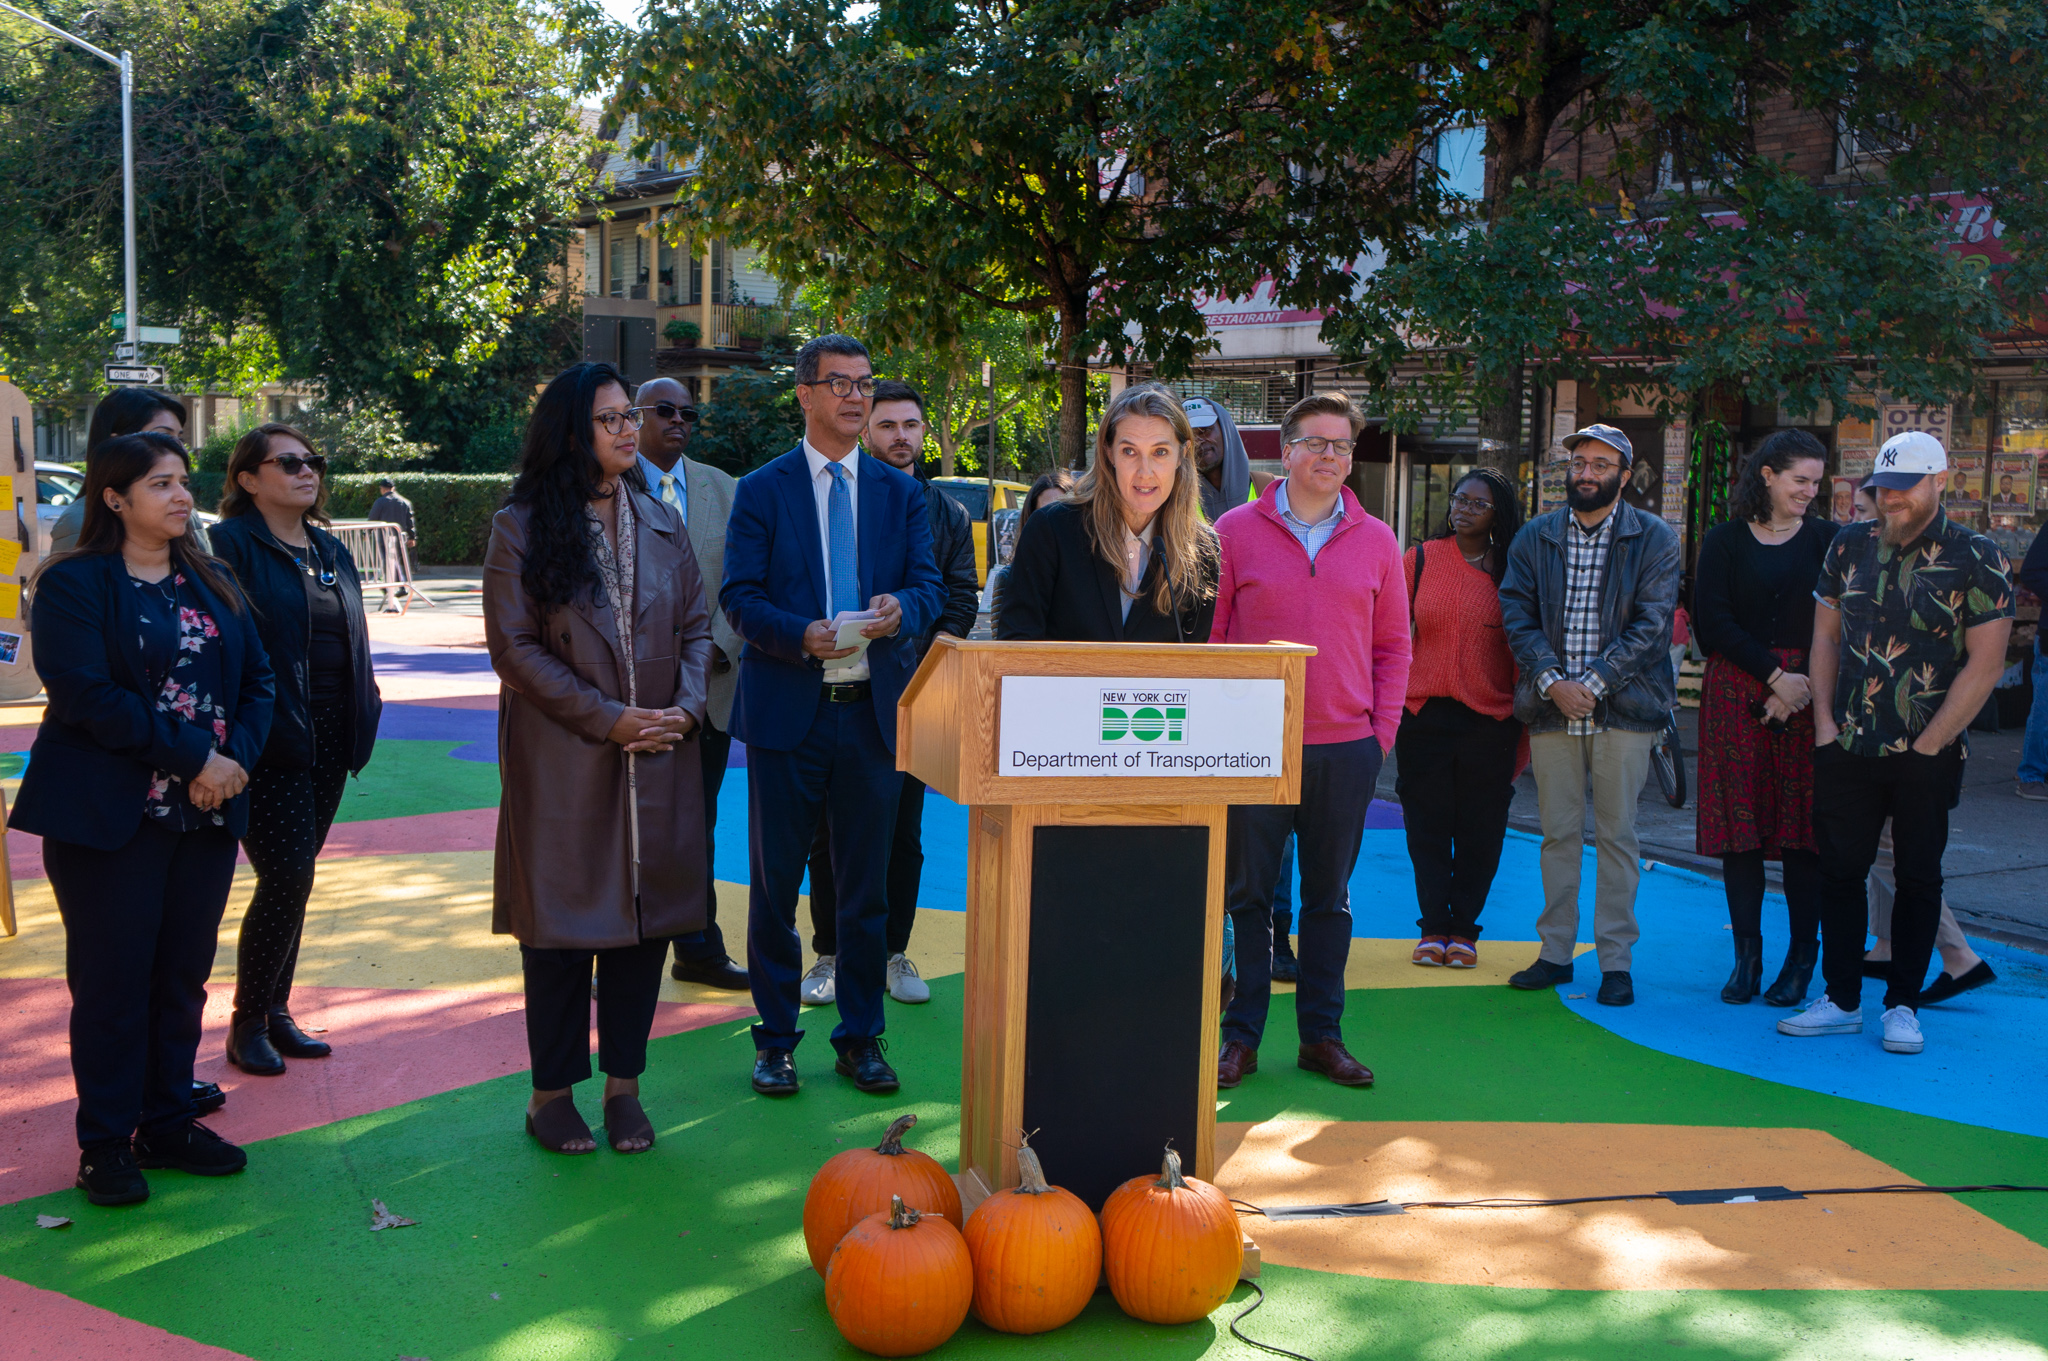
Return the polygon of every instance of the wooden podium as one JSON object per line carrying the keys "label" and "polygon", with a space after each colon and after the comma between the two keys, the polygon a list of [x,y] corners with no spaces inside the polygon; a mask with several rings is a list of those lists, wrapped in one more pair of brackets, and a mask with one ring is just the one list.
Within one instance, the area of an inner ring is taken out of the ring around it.
{"label": "wooden podium", "polygon": [[1154,1169],[1169,1138],[1198,1177],[1213,1178],[1227,805],[1299,802],[1303,679],[1312,647],[962,641],[941,635],[903,695],[898,712],[897,764],[970,811],[960,1175],[970,1197],[1017,1185],[1016,1142],[1028,1130],[1051,1178],[1096,1208],[1125,1179]]}

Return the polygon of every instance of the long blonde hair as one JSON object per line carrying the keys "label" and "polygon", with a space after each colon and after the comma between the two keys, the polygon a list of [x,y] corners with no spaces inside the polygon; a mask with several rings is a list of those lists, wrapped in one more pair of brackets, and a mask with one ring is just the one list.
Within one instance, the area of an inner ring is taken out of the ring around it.
{"label": "long blonde hair", "polygon": [[1078,481],[1067,499],[1084,510],[1084,521],[1096,555],[1121,578],[1126,569],[1123,546],[1126,524],[1112,457],[1119,423],[1129,416],[1164,418],[1172,427],[1179,452],[1173,487],[1153,521],[1152,555],[1164,567],[1150,595],[1153,609],[1162,616],[1206,601],[1215,592],[1213,566],[1218,556],[1217,540],[1202,513],[1192,431],[1180,401],[1170,390],[1154,382],[1129,387],[1111,401],[1098,427],[1093,465]]}

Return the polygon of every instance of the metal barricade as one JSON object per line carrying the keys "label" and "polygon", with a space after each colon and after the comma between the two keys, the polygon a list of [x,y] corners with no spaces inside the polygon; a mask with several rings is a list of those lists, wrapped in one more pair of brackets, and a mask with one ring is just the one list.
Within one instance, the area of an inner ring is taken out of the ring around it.
{"label": "metal barricade", "polygon": [[363,520],[337,521],[328,526],[348,549],[356,562],[366,606],[374,591],[396,592],[400,613],[405,612],[414,599],[436,608],[436,603],[414,583],[411,564],[401,527],[391,522]]}

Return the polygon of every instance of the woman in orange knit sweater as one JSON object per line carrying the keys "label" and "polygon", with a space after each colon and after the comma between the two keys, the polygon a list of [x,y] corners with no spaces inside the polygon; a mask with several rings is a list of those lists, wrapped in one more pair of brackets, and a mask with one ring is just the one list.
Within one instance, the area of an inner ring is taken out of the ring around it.
{"label": "woman in orange knit sweater", "polygon": [[1435,537],[1407,552],[1404,563],[1411,592],[1414,650],[1397,744],[1397,787],[1417,889],[1421,937],[1411,961],[1423,966],[1476,967],[1479,918],[1498,867],[1516,778],[1527,763],[1527,737],[1512,711],[1517,668],[1502,627],[1499,591],[1510,543],[1523,523],[1517,489],[1504,473],[1484,466],[1465,473],[1452,488],[1448,525]]}

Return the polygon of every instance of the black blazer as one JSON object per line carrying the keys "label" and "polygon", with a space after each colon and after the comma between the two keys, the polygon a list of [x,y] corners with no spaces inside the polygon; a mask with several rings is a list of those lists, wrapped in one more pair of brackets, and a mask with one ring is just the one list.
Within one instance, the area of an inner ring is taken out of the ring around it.
{"label": "black blazer", "polygon": [[1155,554],[1127,618],[1122,615],[1119,576],[1094,552],[1086,529],[1085,507],[1059,501],[1041,508],[1029,518],[1017,544],[1004,589],[997,629],[999,639],[1108,642],[1206,643],[1210,640],[1220,560],[1213,542],[1202,556],[1202,603],[1163,615],[1155,610],[1150,593],[1164,565]]}
{"label": "black blazer", "polygon": [[[159,768],[188,781],[199,773],[216,745],[210,729],[155,710],[132,614],[125,605],[128,573],[119,553],[81,555],[45,569],[34,589],[30,620],[34,665],[49,699],[9,825],[51,839],[103,850],[118,850],[133,838],[143,818],[146,791]],[[230,713],[223,753],[253,772],[269,733],[273,703],[272,671],[249,612],[236,613],[195,579],[191,581],[220,630]],[[246,833],[249,797],[245,791],[222,808],[226,829],[238,838]]]}
{"label": "black blazer", "polygon": [[[308,666],[311,624],[304,573],[286,547],[271,532],[259,512],[253,508],[219,523],[212,530],[213,551],[231,567],[248,596],[259,633],[276,675],[276,703],[271,733],[260,760],[266,767],[291,770],[310,769],[315,755],[310,716],[310,677]],[[308,536],[323,562],[334,568],[346,618],[353,672],[350,688],[352,750],[347,766],[356,774],[368,763],[375,743],[382,702],[374,677],[358,569],[342,541],[316,525],[307,523]]]}

